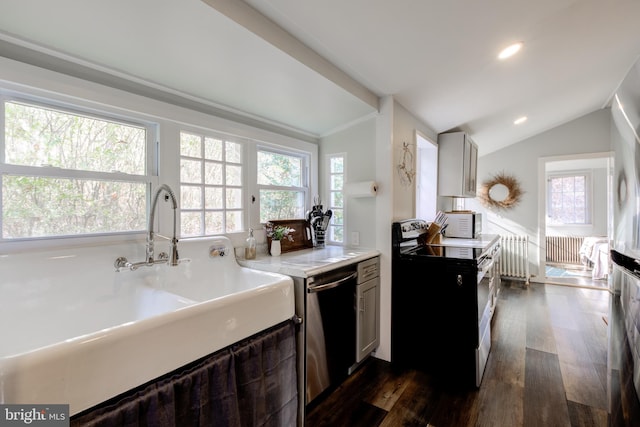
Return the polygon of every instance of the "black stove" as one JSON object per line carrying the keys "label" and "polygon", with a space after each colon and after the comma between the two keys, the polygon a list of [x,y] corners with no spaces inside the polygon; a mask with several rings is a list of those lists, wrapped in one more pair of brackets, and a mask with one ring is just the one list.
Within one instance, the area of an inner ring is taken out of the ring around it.
{"label": "black stove", "polygon": [[394,257],[415,257],[420,256],[445,258],[463,260],[477,260],[487,256],[494,256],[492,252],[498,248],[499,235],[484,234],[474,239],[441,237],[438,243],[426,243],[424,239],[429,225],[428,221],[417,219],[410,219],[392,223],[392,244]]}
{"label": "black stove", "polygon": [[490,348],[490,327],[499,289],[499,235],[483,235],[475,239],[447,238],[439,237],[428,243],[425,237],[430,223],[419,219],[409,219],[392,223],[392,315],[391,362],[395,365],[420,369],[430,372],[444,384],[458,388],[479,387]]}

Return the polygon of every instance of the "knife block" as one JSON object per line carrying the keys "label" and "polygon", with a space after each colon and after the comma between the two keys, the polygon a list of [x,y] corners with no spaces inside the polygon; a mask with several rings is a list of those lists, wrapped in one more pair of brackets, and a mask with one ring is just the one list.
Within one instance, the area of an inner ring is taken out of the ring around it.
{"label": "knife block", "polygon": [[441,243],[441,227],[435,223],[431,223],[428,228],[426,232],[422,237],[420,243],[428,245],[431,244],[435,244],[437,245]]}

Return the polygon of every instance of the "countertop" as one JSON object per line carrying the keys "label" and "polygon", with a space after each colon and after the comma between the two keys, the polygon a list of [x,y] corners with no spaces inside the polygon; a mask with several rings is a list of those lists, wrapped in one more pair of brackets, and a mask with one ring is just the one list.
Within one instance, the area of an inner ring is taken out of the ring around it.
{"label": "countertop", "polygon": [[328,245],[323,248],[314,248],[285,253],[276,257],[265,254],[257,254],[256,259],[248,260],[238,257],[237,262],[242,266],[259,270],[278,273],[294,277],[307,278],[380,255],[379,251],[375,249],[356,247],[348,247]]}

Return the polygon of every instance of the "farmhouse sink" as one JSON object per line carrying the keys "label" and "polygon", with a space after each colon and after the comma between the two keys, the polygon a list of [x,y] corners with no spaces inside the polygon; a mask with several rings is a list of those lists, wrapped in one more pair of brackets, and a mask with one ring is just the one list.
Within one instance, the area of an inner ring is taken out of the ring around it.
{"label": "farmhouse sink", "polygon": [[[0,403],[69,404],[71,415],[75,414],[288,319],[294,316],[293,282],[290,277],[272,273],[253,271],[237,265],[230,242],[227,238],[180,240],[181,264],[175,267],[160,265],[116,272],[112,261],[122,254],[134,259],[144,256],[131,250],[130,245],[115,245],[89,248],[61,253],[48,252],[0,256],[0,295],[0,335],[4,342],[0,349]],[[225,256],[209,249],[224,247]]]}

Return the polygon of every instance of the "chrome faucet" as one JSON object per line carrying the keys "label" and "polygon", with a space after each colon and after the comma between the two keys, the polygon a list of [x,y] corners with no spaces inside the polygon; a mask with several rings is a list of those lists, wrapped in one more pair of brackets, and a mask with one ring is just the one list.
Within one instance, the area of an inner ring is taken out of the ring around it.
{"label": "chrome faucet", "polygon": [[171,199],[173,212],[173,233],[170,245],[170,254],[168,262],[172,267],[178,265],[179,255],[178,257],[177,245],[178,241],[176,237],[176,222],[177,202],[174,193],[168,185],[162,184],[157,189],[152,202],[148,226],[146,253],[147,264],[154,265],[154,237],[153,226],[156,208],[158,199],[161,192],[165,191]]}
{"label": "chrome faucet", "polygon": [[[114,264],[117,272],[124,268],[134,270],[141,266],[152,266],[158,263],[166,263],[172,266],[177,266],[179,262],[178,247],[177,249],[178,240],[176,236],[177,216],[177,209],[178,207],[175,195],[168,185],[162,184],[157,189],[152,200],[146,239],[146,254],[145,261],[134,263],[129,262],[125,257],[121,257],[117,258]],[[173,235],[170,242],[170,256],[163,252],[159,254],[158,259],[155,259],[154,252],[154,233],[153,228],[158,199],[163,190],[170,198],[172,203],[173,215]]]}

